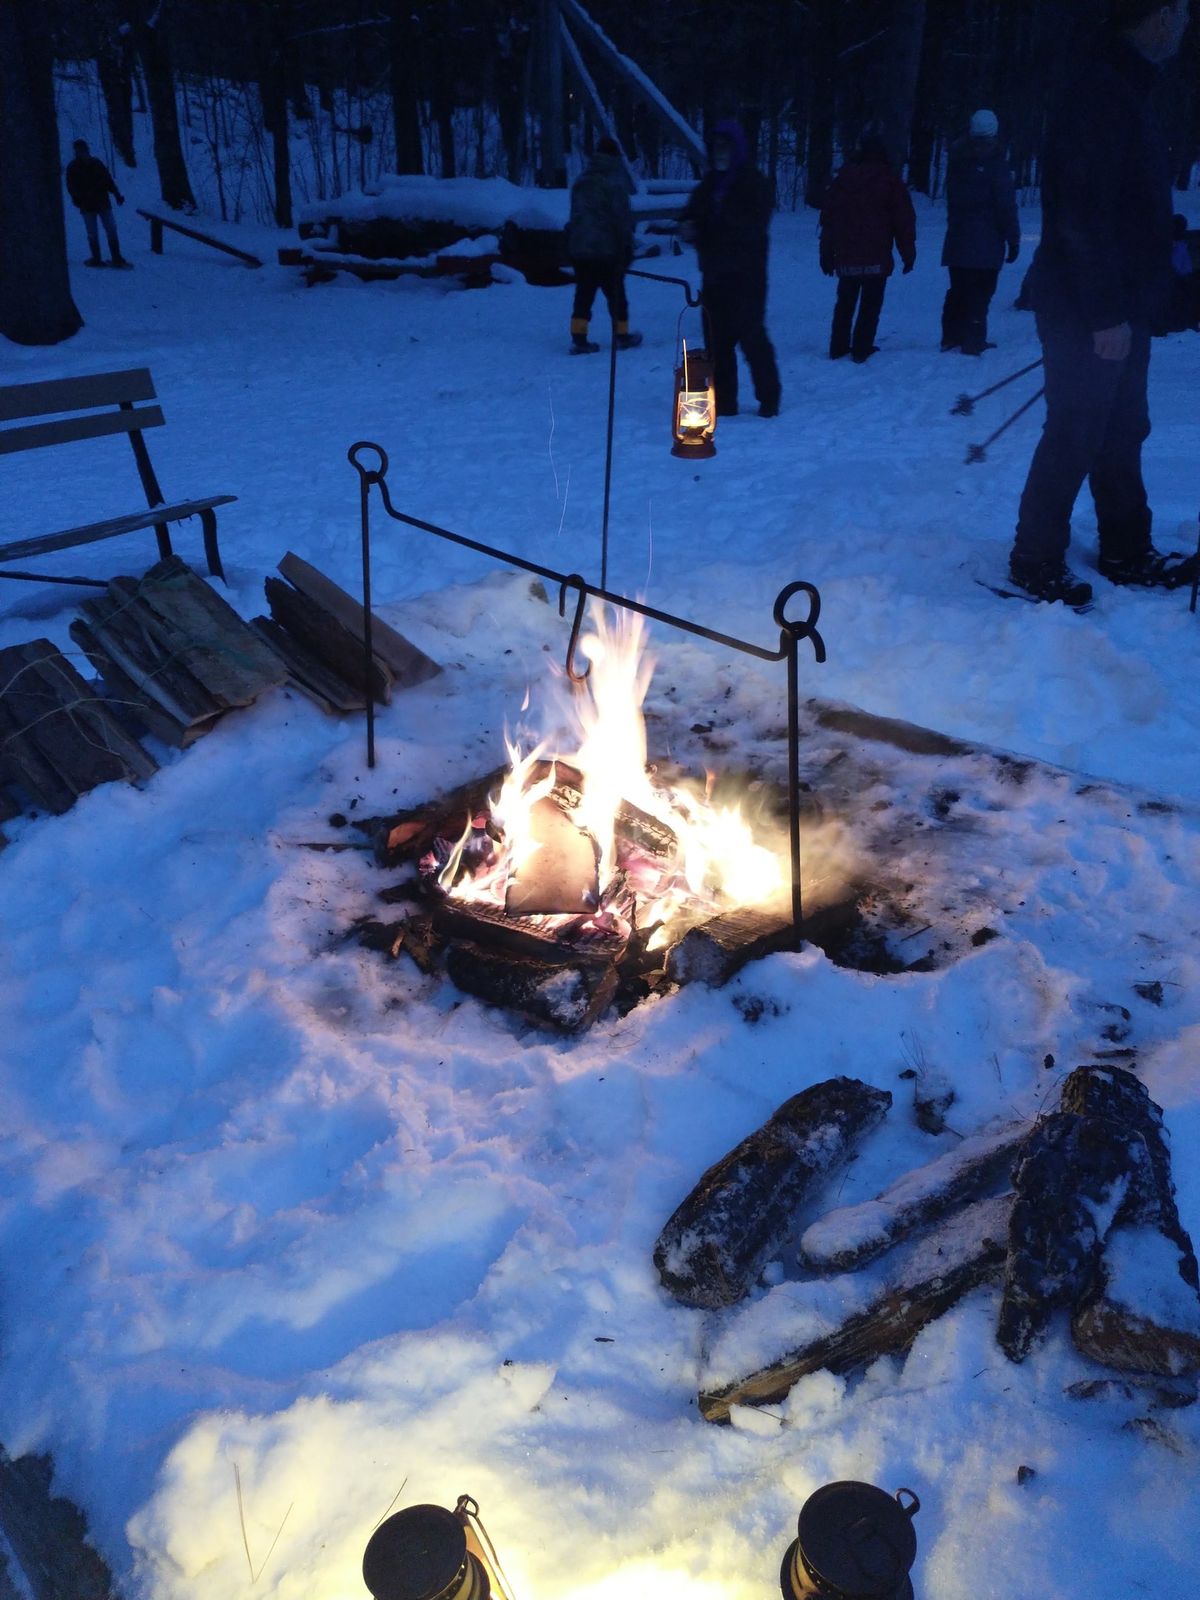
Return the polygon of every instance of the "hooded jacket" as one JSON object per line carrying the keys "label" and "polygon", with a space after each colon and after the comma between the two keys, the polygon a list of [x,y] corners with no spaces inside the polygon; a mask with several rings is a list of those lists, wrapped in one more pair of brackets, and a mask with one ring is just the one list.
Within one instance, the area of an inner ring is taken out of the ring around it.
{"label": "hooded jacket", "polygon": [[721,173],[711,166],[690,195],[680,220],[694,224],[696,247],[702,276],[707,283],[766,274],[769,224],[775,203],[772,183],[750,163],[745,135],[737,122],[724,120],[715,127],[709,144],[710,164],[713,140],[726,138],[734,148],[730,169]]}
{"label": "hooded jacket", "polygon": [[1005,259],[1006,251],[1015,255],[1020,243],[1020,229],[1012,174],[1003,152],[993,138],[971,135],[957,142],[951,152],[947,177],[947,228],[942,255],[943,266],[998,271]]}
{"label": "hooded jacket", "polygon": [[820,218],[820,262],[823,271],[841,276],[888,276],[894,270],[893,243],[907,269],[915,262],[916,218],[909,192],[885,155],[869,155],[845,164],[829,185]]}
{"label": "hooded jacket", "polygon": [[1109,34],[1081,61],[1056,108],[1049,127],[1042,172],[1042,237],[1029,274],[1028,295],[1035,311],[1055,321],[1092,331],[1152,321],[1169,291],[1173,209],[1167,148],[1152,101],[1160,73],[1124,37]]}
{"label": "hooded jacket", "polygon": [[67,166],[65,172],[65,181],[71,200],[81,212],[101,212],[109,209],[109,194],[117,195],[118,191],[107,166],[97,157],[89,153],[85,155],[76,155]]}
{"label": "hooded jacket", "polygon": [[633,225],[629,183],[625,168],[619,156],[598,151],[572,186],[570,217],[566,233],[567,251],[573,259],[595,259],[619,261],[623,266],[632,256]]}

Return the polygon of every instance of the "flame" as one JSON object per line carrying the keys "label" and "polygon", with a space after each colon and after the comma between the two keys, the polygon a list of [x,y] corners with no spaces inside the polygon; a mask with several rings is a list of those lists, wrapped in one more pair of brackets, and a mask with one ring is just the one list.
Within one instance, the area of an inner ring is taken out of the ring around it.
{"label": "flame", "polygon": [[[489,799],[486,815],[469,816],[437,878],[443,889],[458,899],[503,906],[510,879],[519,874],[538,846],[531,823],[532,807],[556,789],[559,762],[580,772],[580,797],[571,819],[595,841],[599,854],[597,932],[626,931],[634,915],[642,930],[661,925],[650,946],[667,942],[669,926],[690,912],[692,921],[735,905],[762,905],[778,895],[784,880],[779,856],[756,841],[749,823],[737,807],[712,805],[706,795],[682,785],[660,785],[648,771],[643,703],[654,671],[641,617],[593,605],[590,631],[578,647],[591,666],[587,679],[557,705],[558,731],[522,753],[519,742],[505,738],[510,766],[498,794]],[[629,816],[656,832],[653,846],[639,847]],[[545,917],[548,924],[570,922],[571,917]],[[535,779],[535,768],[548,761],[546,773]]]}

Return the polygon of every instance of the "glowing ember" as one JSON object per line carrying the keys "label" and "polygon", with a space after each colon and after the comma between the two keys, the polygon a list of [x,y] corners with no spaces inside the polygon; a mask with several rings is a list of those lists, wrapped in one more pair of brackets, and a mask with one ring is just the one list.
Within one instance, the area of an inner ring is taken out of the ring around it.
{"label": "glowing ember", "polygon": [[[785,876],[778,855],[756,842],[747,821],[736,808],[713,806],[705,793],[658,784],[647,770],[643,703],[652,673],[640,617],[622,612],[614,623],[605,609],[593,608],[591,633],[579,643],[592,671],[563,709],[568,732],[554,739],[544,739],[523,755],[517,744],[507,743],[510,768],[498,794],[466,822],[457,840],[438,840],[420,864],[451,899],[520,913],[523,900],[539,909],[538,926],[574,940],[627,939],[636,927],[654,949],[677,937],[689,924],[733,907],[762,906],[779,895]],[[588,842],[583,849],[573,833],[563,837],[564,820]],[[548,877],[553,881],[554,910],[546,910]],[[554,854],[533,866],[538,851]]]}

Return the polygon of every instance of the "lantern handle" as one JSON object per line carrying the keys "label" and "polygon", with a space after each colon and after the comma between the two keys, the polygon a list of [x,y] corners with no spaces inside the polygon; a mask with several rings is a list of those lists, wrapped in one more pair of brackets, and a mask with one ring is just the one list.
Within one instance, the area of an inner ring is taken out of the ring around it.
{"label": "lantern handle", "polygon": [[[900,1505],[905,1515],[911,1519],[920,1509],[920,1501],[915,1492],[908,1488],[902,1487],[895,1492],[895,1498]],[[900,1498],[905,1495],[909,1496],[911,1503],[907,1504]]]}
{"label": "lantern handle", "polygon": [[[826,661],[826,649],[822,638],[816,626],[820,616],[821,604],[819,592],[813,584],[803,581],[796,581],[786,586],[777,597],[773,611],[774,619],[781,629],[781,656],[786,656],[790,648],[806,637],[812,641],[815,657],[818,663]],[[805,593],[809,599],[809,611],[806,618],[793,620],[788,618],[786,612],[788,601],[797,593]]]}
{"label": "lantern handle", "polygon": [[586,581],[576,572],[564,578],[560,586],[559,603],[559,614],[564,617],[567,590],[574,587],[577,591],[577,600],[567,650],[565,668],[568,679],[574,684],[582,684],[590,675],[590,663],[582,672],[576,671],[575,660],[588,593]]}

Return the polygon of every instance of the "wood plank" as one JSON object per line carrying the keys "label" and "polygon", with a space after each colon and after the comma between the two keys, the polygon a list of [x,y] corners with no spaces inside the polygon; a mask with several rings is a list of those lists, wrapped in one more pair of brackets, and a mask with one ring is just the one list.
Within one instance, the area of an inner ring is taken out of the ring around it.
{"label": "wood plank", "polygon": [[159,406],[145,406],[125,411],[116,411],[69,418],[0,430],[0,455],[8,454],[81,440],[133,432],[164,424],[165,419]]}
{"label": "wood plank", "polygon": [[[331,670],[365,695],[367,691],[367,672],[361,636],[357,638],[322,605],[281,579],[267,576],[264,586],[272,617],[282,627],[298,639]],[[377,654],[373,654],[370,675],[375,699],[384,703],[390,701],[393,678],[391,671]]]}
{"label": "wood plank", "polygon": [[143,781],[149,779],[158,769],[158,764],[122,726],[112,710],[81,675],[73,662],[48,640],[40,639],[18,647],[47,688],[59,697],[74,724],[83,726],[108,755],[122,763],[127,770],[122,776]]}
{"label": "wood plank", "polygon": [[157,636],[148,635],[142,625],[142,613],[118,590],[110,589],[105,595],[83,603],[81,609],[98,647],[136,687],[138,697],[160,707],[185,728],[214,721],[223,709],[181,662],[173,661]]}
{"label": "wood plank", "polygon": [[177,221],[146,210],[142,208],[136,208],[138,214],[159,228],[166,228],[235,257],[252,267],[263,267],[263,261],[251,253],[195,229],[188,227]]}
{"label": "wood plank", "polygon": [[[306,561],[289,551],[278,565],[278,570],[297,589],[315,603],[323,607],[361,644],[364,636],[364,609],[361,603]],[[372,651],[390,670],[398,687],[405,688],[427,680],[440,672],[442,668],[373,612],[371,621]]]}
{"label": "wood plank", "polygon": [[139,687],[138,683],[122,669],[102,646],[86,622],[78,618],[69,625],[70,636],[84,650],[104,685],[109,697],[140,722],[147,732],[173,748],[186,748],[211,727],[211,719],[197,724],[185,725]]}
{"label": "wood plank", "polygon": [[365,695],[349,685],[305,647],[302,642],[277,624],[272,618],[260,616],[252,619],[251,624],[281,657],[289,669],[289,681],[296,689],[309,697],[328,714],[348,714],[364,711],[366,702]]}
{"label": "wood plank", "polygon": [[156,399],[156,394],[149,369],[141,368],[56,380],[44,380],[30,383],[0,386],[0,423],[31,416],[43,416],[101,406]]}
{"label": "wood plank", "polygon": [[222,708],[249,706],[270,688],[281,686],[288,674],[282,659],[234,609],[178,557],[169,557],[155,564],[135,586],[129,579],[115,579],[112,587],[138,602],[147,615],[147,628],[158,636],[168,656],[182,662]]}
{"label": "wood plank", "polygon": [[151,507],[100,522],[51,534],[37,536],[0,545],[0,561],[5,562],[119,536],[131,531],[182,520],[204,510],[235,501],[237,496],[220,495],[207,498]]}

